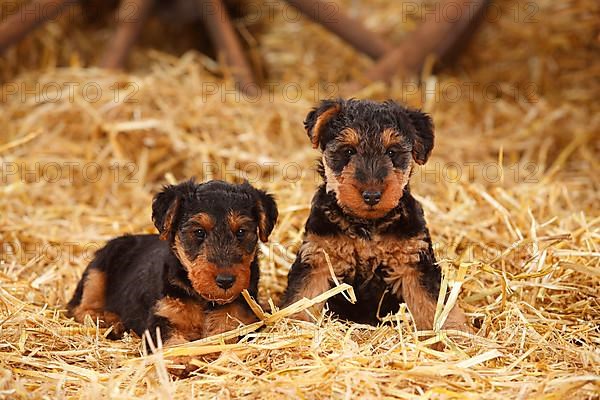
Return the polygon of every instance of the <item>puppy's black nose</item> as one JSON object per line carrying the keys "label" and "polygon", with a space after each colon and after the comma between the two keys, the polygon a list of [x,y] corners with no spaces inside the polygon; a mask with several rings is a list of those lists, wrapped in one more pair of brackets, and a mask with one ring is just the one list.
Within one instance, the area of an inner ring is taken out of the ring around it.
{"label": "puppy's black nose", "polygon": [[379,203],[381,199],[381,192],[365,191],[361,194],[366,204],[373,206]]}
{"label": "puppy's black nose", "polygon": [[235,276],[231,275],[220,274],[216,276],[215,280],[218,286],[223,289],[226,290],[232,287],[236,279]]}

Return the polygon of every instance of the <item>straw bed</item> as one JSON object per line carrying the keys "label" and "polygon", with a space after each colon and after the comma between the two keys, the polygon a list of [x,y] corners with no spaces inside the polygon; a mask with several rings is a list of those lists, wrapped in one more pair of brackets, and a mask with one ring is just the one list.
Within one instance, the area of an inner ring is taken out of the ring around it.
{"label": "straw bed", "polygon": [[[500,16],[487,19],[455,67],[435,76],[427,69],[419,89],[399,83],[369,85],[355,96],[379,99],[395,98],[431,113],[436,125],[436,143],[431,160],[412,176],[412,189],[424,207],[451,303],[458,300],[478,329],[478,335],[416,333],[406,307],[380,327],[351,324],[320,316],[315,324],[290,321],[285,317],[295,311],[271,309],[285,288],[287,271],[298,248],[312,193],[319,183],[314,167],[318,154],[311,149],[301,123],[317,99],[337,94],[328,83],[359,79],[372,62],[304,18],[287,23],[280,12],[262,19],[260,29],[242,18],[237,24],[258,43],[252,49],[263,61],[272,90],[253,102],[236,97],[226,71],[222,80],[217,62],[192,50],[176,56],[165,52],[172,49],[168,38],[135,48],[129,73],[113,73],[91,68],[111,26],[87,27],[83,21],[64,18],[47,25],[7,52],[0,62],[0,74],[4,83],[1,109],[0,270],[0,397],[11,398],[245,398],[376,398],[595,399],[600,391],[600,164],[599,6],[596,0],[541,1],[494,3]],[[222,336],[166,350],[170,355],[195,354],[199,370],[191,379],[175,380],[167,374],[164,353],[143,357],[139,337],[110,342],[91,320],[82,325],[64,317],[64,308],[94,251],[115,235],[155,232],[150,219],[151,198],[163,184],[189,178],[246,180],[277,195],[281,218],[263,253],[260,292],[262,322],[243,328],[246,334],[240,343],[224,344]],[[373,29],[397,41],[418,23],[415,17],[399,21],[401,2],[376,1],[341,2]],[[475,88],[471,96],[465,88],[457,98],[449,91],[468,82]],[[442,353],[427,346],[441,340],[449,346]],[[443,321],[449,309],[439,302],[438,321]],[[529,3],[535,20],[521,21]],[[291,307],[308,308],[309,301]],[[32,92],[22,98],[23,87]]]}

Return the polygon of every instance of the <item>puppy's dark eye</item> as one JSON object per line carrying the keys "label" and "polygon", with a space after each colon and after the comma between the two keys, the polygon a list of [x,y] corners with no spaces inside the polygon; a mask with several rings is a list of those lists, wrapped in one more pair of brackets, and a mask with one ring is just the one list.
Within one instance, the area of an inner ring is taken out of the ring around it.
{"label": "puppy's dark eye", "polygon": [[356,149],[352,148],[348,148],[344,150],[344,154],[349,157],[350,157],[356,154]]}
{"label": "puppy's dark eye", "polygon": [[237,236],[238,240],[242,240],[244,239],[246,234],[246,230],[241,228],[236,231],[236,238]]}
{"label": "puppy's dark eye", "polygon": [[394,149],[389,149],[386,151],[386,155],[391,158],[395,156],[397,153],[398,152]]}
{"label": "puppy's dark eye", "polygon": [[204,229],[200,228],[198,229],[197,229],[195,233],[198,240],[199,239],[201,241],[205,240],[206,236],[206,232]]}

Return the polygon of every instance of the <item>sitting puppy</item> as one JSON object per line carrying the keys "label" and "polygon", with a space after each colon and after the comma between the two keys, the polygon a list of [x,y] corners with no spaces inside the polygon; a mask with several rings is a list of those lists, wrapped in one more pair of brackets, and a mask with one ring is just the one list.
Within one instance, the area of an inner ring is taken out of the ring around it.
{"label": "sitting puppy", "polygon": [[191,180],[177,185],[167,187],[153,199],[152,217],[160,235],[127,235],[112,240],[100,250],[85,271],[68,306],[69,314],[81,323],[86,315],[102,321],[104,326],[112,325],[116,338],[125,330],[132,330],[141,336],[147,329],[156,343],[156,328],[160,329],[161,337],[166,345],[178,344],[235,329],[240,323],[253,323],[256,318],[240,294],[245,289],[256,298],[259,275],[257,256],[257,240],[267,241],[278,216],[276,204],[272,196],[247,184],[235,185],[219,181],[197,184]]}
{"label": "sitting puppy", "polygon": [[[427,160],[433,147],[434,138],[432,121],[429,116],[421,112],[404,108],[392,101],[380,102],[354,100],[324,100],[320,106],[309,113],[305,121],[305,127],[314,148],[320,148],[323,154],[320,169],[324,182],[313,197],[311,211],[305,227],[304,240],[288,276],[288,284],[283,301],[284,307],[303,298],[313,298],[334,286],[330,265],[338,280],[353,285],[358,303],[352,304],[339,294],[328,300],[328,308],[342,318],[362,323],[376,324],[381,316],[398,311],[401,301],[406,303],[419,330],[432,330],[441,279],[441,272],[435,260],[430,237],[421,206],[410,193],[409,180],[414,162],[423,165]],[[455,306],[446,320],[444,328],[470,331],[464,313]],[[294,317],[307,320],[309,314],[302,312]]]}

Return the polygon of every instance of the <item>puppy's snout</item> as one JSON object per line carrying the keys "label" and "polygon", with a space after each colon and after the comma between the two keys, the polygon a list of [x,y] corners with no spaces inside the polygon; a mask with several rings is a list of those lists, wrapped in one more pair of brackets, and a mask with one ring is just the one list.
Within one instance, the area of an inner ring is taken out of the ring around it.
{"label": "puppy's snout", "polygon": [[365,203],[371,206],[373,206],[379,203],[381,199],[381,192],[379,191],[364,191],[363,193],[362,191],[362,196]]}
{"label": "puppy's snout", "polygon": [[223,289],[226,290],[232,287],[236,279],[235,276],[226,274],[220,274],[216,276],[215,280],[218,286]]}

